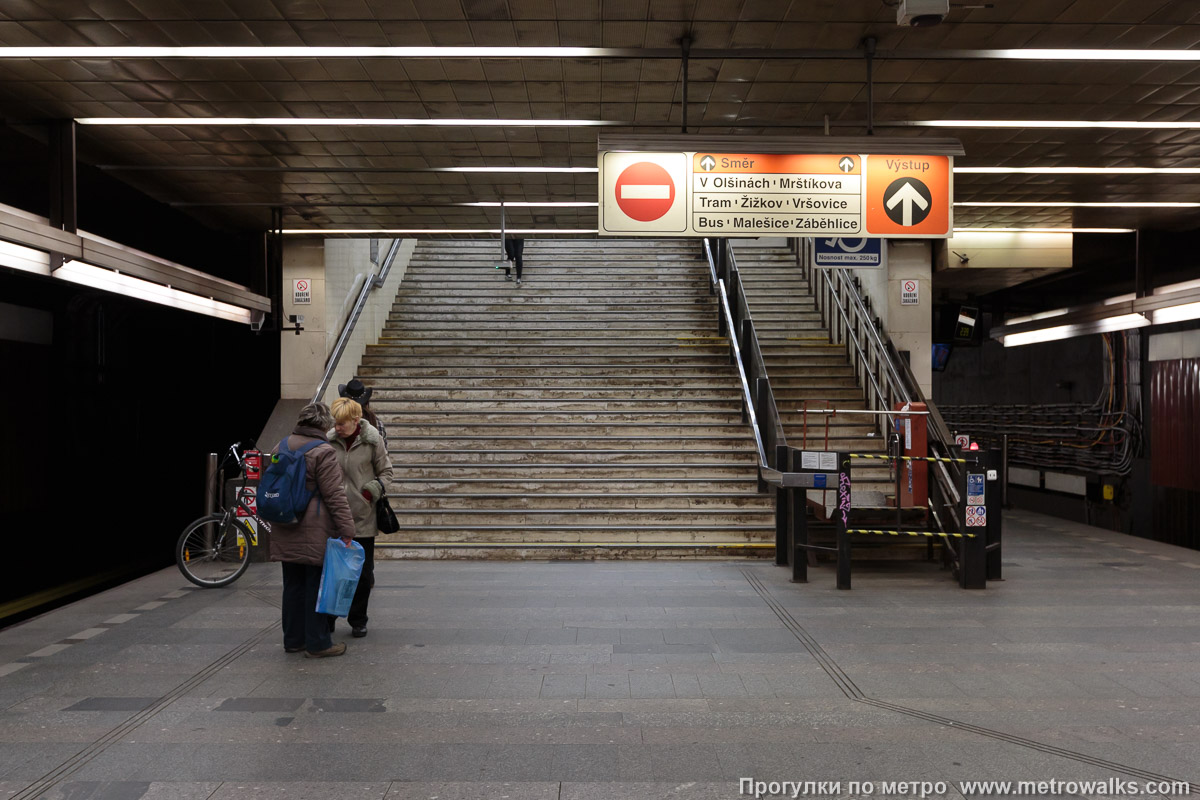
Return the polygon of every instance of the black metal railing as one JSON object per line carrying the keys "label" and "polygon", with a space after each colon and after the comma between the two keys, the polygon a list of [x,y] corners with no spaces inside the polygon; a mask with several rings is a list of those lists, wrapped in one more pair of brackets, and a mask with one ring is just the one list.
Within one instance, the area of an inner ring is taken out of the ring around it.
{"label": "black metal railing", "polygon": [[[924,395],[907,362],[900,356],[883,326],[861,294],[859,282],[842,269],[812,269],[808,258],[800,257],[800,268],[810,280],[823,321],[829,331],[831,342],[846,345],[856,379],[866,392],[867,408],[889,417],[906,404],[923,403],[927,411],[927,436],[929,455],[943,460],[932,462],[929,506],[934,522],[944,531],[961,531],[964,523],[959,510],[961,498],[958,488],[963,479],[962,466],[950,460],[958,454],[952,434],[934,403]],[[889,435],[893,432],[881,429],[879,433]]]}

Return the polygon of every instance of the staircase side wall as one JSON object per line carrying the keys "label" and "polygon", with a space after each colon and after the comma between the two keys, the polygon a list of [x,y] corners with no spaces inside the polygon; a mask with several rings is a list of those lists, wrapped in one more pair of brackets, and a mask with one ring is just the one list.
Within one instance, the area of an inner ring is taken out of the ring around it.
{"label": "staircase side wall", "polygon": [[[385,284],[371,293],[350,339],[328,386],[323,401],[328,403],[337,397],[337,387],[354,377],[368,345],[377,343],[393,306],[400,285],[405,275],[416,245],[416,239],[403,240]],[[331,240],[326,243],[326,263],[342,274],[343,295],[349,295],[349,301],[338,307],[343,321],[348,315],[367,275],[376,273],[382,264],[377,267],[369,262],[369,240]],[[380,261],[385,257],[392,240],[380,240],[378,249]],[[340,323],[332,332],[327,353],[332,352],[341,329]],[[345,273],[351,273],[350,281],[346,282]]]}

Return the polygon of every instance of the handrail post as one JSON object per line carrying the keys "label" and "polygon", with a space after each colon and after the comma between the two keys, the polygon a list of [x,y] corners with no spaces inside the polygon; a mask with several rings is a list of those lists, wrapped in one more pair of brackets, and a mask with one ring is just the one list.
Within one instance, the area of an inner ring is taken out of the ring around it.
{"label": "handrail post", "polygon": [[[755,413],[760,425],[760,436],[762,432],[762,427],[767,417],[766,410],[770,387],[767,378],[759,377],[755,379]],[[758,473],[758,493],[765,493],[769,488],[760,471]]]}
{"label": "handrail post", "polygon": [[217,497],[217,490],[218,454],[210,453],[206,456],[205,475],[204,516],[215,514]]}
{"label": "handrail post", "polygon": [[[986,550],[985,580],[1002,580],[1002,518],[1004,505],[1003,500],[1005,488],[1002,477],[996,481],[985,479],[987,516],[984,541]],[[1001,463],[1005,455],[1003,451],[989,450],[983,456],[985,466],[990,470],[994,470],[998,467],[1005,469],[1007,464]]]}
{"label": "handrail post", "polygon": [[[795,554],[792,534],[793,530],[789,517],[789,507],[792,493],[795,489],[783,486],[774,487],[776,518],[776,542],[775,565],[780,566],[787,566]],[[782,472],[788,472],[792,470],[788,453],[789,448],[785,445],[776,445],[775,467]]]}
{"label": "handrail post", "polygon": [[840,590],[851,590],[851,547],[849,535],[847,532],[851,498],[850,459],[848,453],[839,452],[837,455],[839,467],[838,478],[838,505],[835,511],[835,520],[837,544],[837,577],[836,588]]}
{"label": "handrail post", "polygon": [[[808,562],[810,555],[807,521],[807,488],[794,488],[791,492],[788,511],[789,533],[789,556],[792,568],[791,582],[808,583]],[[789,447],[789,455],[787,461],[789,471],[797,471],[800,465],[800,451]]]}

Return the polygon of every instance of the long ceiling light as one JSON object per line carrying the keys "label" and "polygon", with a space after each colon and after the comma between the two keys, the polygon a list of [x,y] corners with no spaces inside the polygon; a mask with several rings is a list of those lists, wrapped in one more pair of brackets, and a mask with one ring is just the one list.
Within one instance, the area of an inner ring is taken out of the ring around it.
{"label": "long ceiling light", "polygon": [[0,240],[0,266],[2,266],[46,276],[50,276],[49,253],[13,243]]}
{"label": "long ceiling light", "polygon": [[251,311],[230,304],[186,292],[78,261],[69,261],[52,273],[54,277],[74,283],[179,309],[203,314],[231,321],[249,324],[251,320]]}
{"label": "long ceiling light", "polygon": [[1107,234],[1117,234],[1134,233],[1135,229],[1123,228],[1088,228],[1066,227],[965,227],[953,229],[955,234],[962,233],[1084,233]]}
{"label": "long ceiling light", "polygon": [[53,47],[0,47],[0,59],[64,59],[99,58],[122,59],[165,58],[475,58],[580,58],[612,56],[622,54],[628,57],[629,49],[590,47],[428,47],[314,46],[310,47],[274,46],[181,46],[175,47],[137,46]]}
{"label": "long ceiling light", "polygon": [[530,173],[598,173],[598,167],[553,167],[531,166],[462,166],[458,167],[452,167],[432,168],[433,171],[467,173],[493,173],[502,174],[511,173],[515,174]]}
{"label": "long ceiling light", "polygon": [[1190,281],[1156,288],[1149,296],[1123,295],[1085,306],[1068,309],[1060,309],[1008,320],[1004,325],[992,329],[991,336],[1009,347],[1062,339],[1076,336],[1200,319],[1200,281]]}
{"label": "long ceiling light", "polygon": [[386,234],[423,235],[447,235],[488,234],[499,235],[503,232],[509,234],[535,235],[578,234],[598,234],[598,229],[507,229],[503,231],[498,228],[424,229],[392,229],[374,228],[352,229],[284,229],[280,232],[285,235],[363,235]]}
{"label": "long ceiling light", "polygon": [[[404,47],[369,46],[33,46],[0,48],[0,59],[59,59],[98,58],[121,59],[157,58],[595,58],[678,57],[678,50],[671,48],[640,48],[529,46],[488,47],[474,46]],[[1024,49],[966,49],[906,51],[902,50],[880,51],[880,57],[906,59],[1088,61],[1200,61],[1200,51],[1180,49],[1028,48]],[[812,58],[820,57],[841,59],[858,55],[857,51],[845,50],[746,48],[693,49],[695,58]]]}
{"label": "long ceiling light", "polygon": [[74,119],[80,125],[105,126],[257,126],[275,127],[298,126],[343,126],[406,127],[418,126],[437,127],[591,127],[624,124],[610,121],[577,119],[464,119],[452,118],[438,119],[416,118],[342,118],[284,117],[273,118],[229,117],[87,117]]}
{"label": "long ceiling light", "polygon": [[1063,175],[1078,174],[1127,175],[1176,174],[1187,175],[1200,174],[1200,168],[1194,167],[1084,167],[1072,166],[1050,167],[959,167],[955,166],[953,170],[955,174],[1030,174]]}
{"label": "long ceiling light", "polygon": [[463,202],[455,205],[469,207],[497,207],[512,208],[516,207],[529,208],[556,208],[579,207],[598,207],[598,202],[594,201],[547,201],[543,202],[533,201],[480,201],[476,202]]}
{"label": "long ceiling light", "polygon": [[1151,325],[1151,320],[1140,314],[1132,313],[1092,322],[1061,325],[1030,331],[1002,335],[998,337],[1006,347],[1011,347],[1063,339],[1083,335],[1123,330]]}
{"label": "long ceiling light", "polygon": [[1111,202],[1033,201],[970,201],[968,202],[955,202],[954,207],[1009,207],[1032,208],[1063,208],[1067,207],[1096,208],[1193,208],[1200,207],[1200,202]]}
{"label": "long ceiling light", "polygon": [[1177,129],[1200,129],[1200,122],[1178,121],[1093,120],[921,120],[876,122],[877,126],[929,127],[948,128],[1033,128],[1056,129],[1127,129],[1140,130]]}

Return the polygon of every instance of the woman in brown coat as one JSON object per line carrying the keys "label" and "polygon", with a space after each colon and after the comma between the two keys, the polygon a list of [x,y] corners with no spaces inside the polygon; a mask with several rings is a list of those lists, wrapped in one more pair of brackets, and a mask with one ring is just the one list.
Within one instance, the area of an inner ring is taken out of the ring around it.
{"label": "woman in brown coat", "polygon": [[355,540],[364,548],[365,560],[361,576],[347,616],[354,637],[359,638],[367,635],[367,608],[373,583],[374,545],[377,529],[376,502],[385,494],[393,472],[385,441],[379,433],[364,417],[361,405],[354,400],[342,397],[332,403],[334,429],[329,432],[329,438],[343,471],[343,482],[356,529]]}
{"label": "woman in brown coat", "polygon": [[340,656],[346,649],[345,643],[333,644],[330,634],[330,616],[315,612],[327,539],[340,537],[348,547],[354,536],[354,522],[343,488],[343,473],[333,448],[326,443],[325,432],[333,423],[328,407],[321,403],[310,403],[302,409],[296,426],[287,440],[287,447],[293,450],[316,440],[323,442],[305,453],[306,487],[314,492],[304,512],[295,524],[272,523],[270,537],[270,560],[283,562],[283,598],[282,619],[285,651],[290,652],[306,651],[306,657]]}

